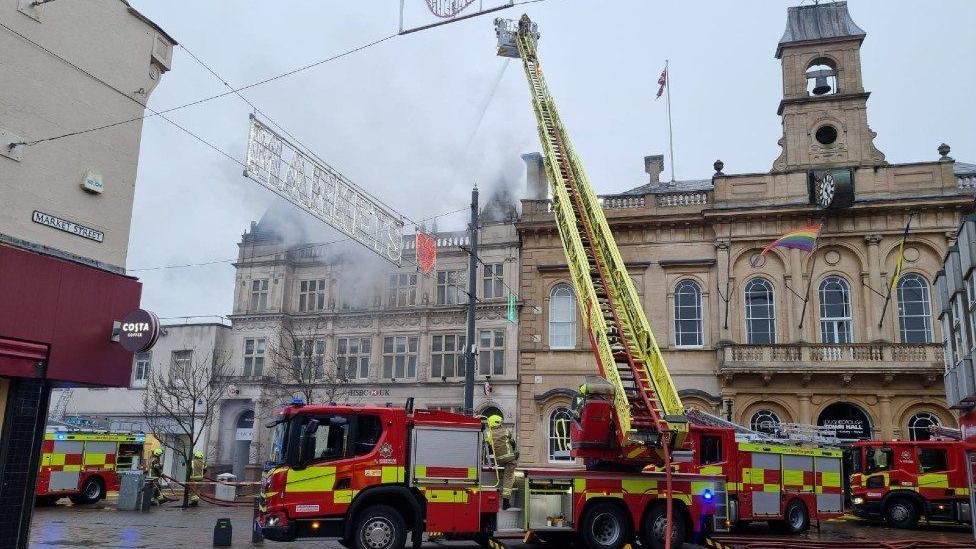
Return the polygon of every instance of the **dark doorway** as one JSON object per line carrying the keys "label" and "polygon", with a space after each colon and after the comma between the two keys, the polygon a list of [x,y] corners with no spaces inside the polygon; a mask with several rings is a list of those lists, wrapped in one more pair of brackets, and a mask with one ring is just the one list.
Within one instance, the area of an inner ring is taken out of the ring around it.
{"label": "dark doorway", "polygon": [[[872,428],[870,420],[866,413],[859,406],[849,403],[839,402],[827,406],[821,413],[816,424],[836,429],[836,436],[848,443],[872,438]],[[849,444],[845,444],[843,448],[843,468],[842,481],[846,500],[850,498],[850,476],[859,465],[859,460],[856,454],[857,449],[851,448]]]}

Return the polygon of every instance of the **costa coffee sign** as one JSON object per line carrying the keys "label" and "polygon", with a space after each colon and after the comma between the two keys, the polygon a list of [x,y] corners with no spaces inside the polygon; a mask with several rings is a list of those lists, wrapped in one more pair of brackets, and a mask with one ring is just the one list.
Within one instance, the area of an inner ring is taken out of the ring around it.
{"label": "costa coffee sign", "polygon": [[124,349],[134,353],[143,352],[152,348],[158,339],[159,333],[159,321],[155,313],[139,309],[126,314],[119,325],[119,342]]}

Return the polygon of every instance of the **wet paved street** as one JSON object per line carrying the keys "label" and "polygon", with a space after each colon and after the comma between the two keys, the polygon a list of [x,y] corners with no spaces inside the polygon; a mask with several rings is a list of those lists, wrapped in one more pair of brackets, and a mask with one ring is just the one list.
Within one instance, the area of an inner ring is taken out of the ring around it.
{"label": "wet paved street", "polygon": [[[234,547],[250,547],[251,508],[247,507],[239,508],[224,508],[206,504],[183,511],[176,505],[171,503],[147,513],[116,511],[113,503],[104,501],[94,506],[73,506],[65,501],[56,506],[36,508],[33,520],[31,547],[43,548],[90,547],[115,547],[157,549],[173,549],[179,547],[211,547],[213,529],[216,519],[226,517],[232,519]],[[947,525],[925,526],[913,531],[896,530],[850,518],[824,522],[818,532],[815,528],[805,537],[812,539],[844,541],[905,539],[971,542],[972,537],[967,528]],[[312,540],[304,540],[291,544],[264,542],[269,549],[297,547],[308,548],[339,548],[338,543]],[[424,547],[475,547],[469,543],[427,543]],[[756,524],[746,534],[768,535],[766,527]]]}

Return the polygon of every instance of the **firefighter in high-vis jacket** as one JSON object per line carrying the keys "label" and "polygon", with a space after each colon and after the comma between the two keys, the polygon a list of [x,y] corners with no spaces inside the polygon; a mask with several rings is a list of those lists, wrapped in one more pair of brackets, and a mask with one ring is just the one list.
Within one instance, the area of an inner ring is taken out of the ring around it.
{"label": "firefighter in high-vis jacket", "polygon": [[517,445],[511,432],[508,428],[502,426],[502,417],[498,415],[492,415],[487,419],[489,439],[495,461],[502,469],[501,477],[499,483],[502,489],[502,495],[505,500],[509,500],[514,480],[514,473],[519,454]]}
{"label": "firefighter in high-vis jacket", "polygon": [[204,479],[205,467],[204,456],[202,452],[195,451],[191,463],[191,477],[190,475],[191,484],[185,488],[191,491],[188,504],[196,507],[199,503],[199,492],[202,486]]}
{"label": "firefighter in high-vis jacket", "polygon": [[158,505],[170,500],[166,496],[162,495],[161,488],[161,481],[163,474],[163,450],[160,448],[155,448],[152,453],[149,463],[149,475],[152,479],[153,485],[153,490],[151,504]]}

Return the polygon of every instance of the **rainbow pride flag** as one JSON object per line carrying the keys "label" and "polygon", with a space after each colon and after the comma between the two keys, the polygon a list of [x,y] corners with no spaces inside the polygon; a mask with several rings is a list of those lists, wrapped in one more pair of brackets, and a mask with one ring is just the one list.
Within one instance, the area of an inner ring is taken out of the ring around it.
{"label": "rainbow pride flag", "polygon": [[757,259],[756,263],[763,258],[772,249],[778,247],[800,249],[806,251],[812,251],[815,246],[816,242],[821,230],[822,225],[812,225],[796,230],[788,232],[765,247]]}

